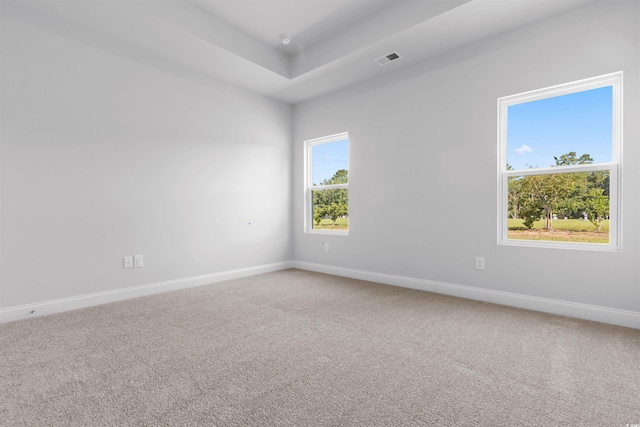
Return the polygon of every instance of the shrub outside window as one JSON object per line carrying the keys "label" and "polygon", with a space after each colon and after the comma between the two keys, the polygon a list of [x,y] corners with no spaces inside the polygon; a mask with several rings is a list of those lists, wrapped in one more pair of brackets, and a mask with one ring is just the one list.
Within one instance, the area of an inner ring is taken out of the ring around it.
{"label": "shrub outside window", "polygon": [[305,141],[305,156],[306,160],[305,177],[305,231],[310,233],[348,235],[349,223],[348,198],[349,145],[348,132]]}
{"label": "shrub outside window", "polygon": [[614,251],[621,249],[621,225],[620,221],[622,145],[622,73],[620,72],[505,97],[498,99],[498,244]]}

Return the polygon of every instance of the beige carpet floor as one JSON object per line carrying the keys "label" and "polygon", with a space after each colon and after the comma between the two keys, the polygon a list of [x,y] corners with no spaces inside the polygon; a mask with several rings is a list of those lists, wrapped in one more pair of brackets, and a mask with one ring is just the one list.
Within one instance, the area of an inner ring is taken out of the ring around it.
{"label": "beige carpet floor", "polygon": [[287,270],[0,325],[0,426],[406,426],[429,425],[456,426],[620,426],[640,422],[640,330],[631,329],[298,270]]}

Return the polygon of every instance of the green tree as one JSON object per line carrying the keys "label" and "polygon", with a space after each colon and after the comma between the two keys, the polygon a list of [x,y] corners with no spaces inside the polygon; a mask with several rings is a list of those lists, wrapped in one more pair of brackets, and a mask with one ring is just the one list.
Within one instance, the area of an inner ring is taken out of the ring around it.
{"label": "green tree", "polygon": [[348,171],[344,169],[340,169],[331,177],[333,178],[323,180],[322,185],[343,184],[349,183],[348,182]]}
{"label": "green tree", "polygon": [[556,166],[565,166],[579,164],[589,164],[593,163],[593,160],[589,154],[583,154],[578,159],[576,152],[571,152],[564,154],[559,157],[553,156],[556,162]]}
{"label": "green tree", "polygon": [[525,227],[531,229],[535,221],[541,219],[544,211],[541,194],[543,190],[542,187],[543,186],[542,175],[535,175],[531,176],[525,176],[520,179],[521,190],[522,192],[520,204],[520,214],[523,220]]}
{"label": "green tree", "polygon": [[535,178],[540,178],[542,182],[540,191],[538,197],[542,206],[545,221],[544,228],[548,230],[553,230],[553,215],[558,213],[561,207],[565,204],[567,199],[571,194],[575,186],[575,181],[570,174],[551,174],[538,176]]}
{"label": "green tree", "polygon": [[[589,182],[589,172],[574,172],[567,175],[571,178],[572,190],[564,199],[558,207],[563,216],[574,218],[579,218],[583,217],[585,209],[585,195],[588,191],[590,187]],[[573,151],[554,158],[557,166],[568,166],[582,164],[589,164],[593,163],[593,158],[588,154],[583,154],[579,156]]]}
{"label": "green tree", "polygon": [[[606,170],[592,172],[578,172],[532,175],[521,177],[510,177],[508,192],[509,214],[514,218],[521,217],[526,227],[531,228],[535,220],[544,219],[544,229],[553,230],[554,215],[561,215],[575,217],[581,217],[585,214],[600,230],[600,223],[609,213],[609,174]],[[551,167],[558,167],[593,163],[592,157],[588,154],[577,156],[576,152],[570,152],[554,158],[556,164]],[[507,169],[512,170],[508,164]]]}
{"label": "green tree", "polygon": [[609,197],[604,195],[604,192],[602,188],[590,188],[585,196],[585,212],[589,221],[596,226],[597,231],[600,231],[601,227],[601,222],[609,213]]}
{"label": "green tree", "polygon": [[[312,194],[313,200],[313,219],[317,226],[323,219],[328,218],[332,220],[334,224],[338,218],[344,217],[348,217],[348,190],[344,188],[336,188],[332,189],[313,190]],[[344,169],[340,169],[329,179],[322,180],[321,186],[325,186],[348,183],[348,171]]]}
{"label": "green tree", "polygon": [[553,230],[553,217],[563,205],[573,189],[574,182],[568,174],[545,174],[543,175],[531,175],[522,177],[519,181],[521,189],[521,206],[519,210],[522,217],[527,228],[531,228],[535,220],[542,218],[544,219],[544,229]]}
{"label": "green tree", "polygon": [[[508,213],[511,218],[518,219],[520,218],[520,210],[522,206],[523,200],[523,188],[522,177],[508,177]],[[507,170],[513,170],[511,165],[507,164]]]}
{"label": "green tree", "polygon": [[523,224],[530,230],[533,226],[534,222],[541,218],[542,207],[538,199],[534,194],[530,194],[529,197],[525,198],[523,201],[520,211],[521,218],[523,219]]}

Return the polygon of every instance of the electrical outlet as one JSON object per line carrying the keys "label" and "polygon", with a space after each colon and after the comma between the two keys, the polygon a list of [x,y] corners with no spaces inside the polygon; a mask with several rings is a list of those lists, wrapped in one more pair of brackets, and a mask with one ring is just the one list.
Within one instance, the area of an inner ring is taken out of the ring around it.
{"label": "electrical outlet", "polygon": [[143,267],[143,255],[139,254],[140,255],[134,255],[133,258],[133,267],[135,268],[139,268]]}
{"label": "electrical outlet", "polygon": [[323,243],[324,251],[325,252],[330,252],[330,247],[329,243]]}
{"label": "electrical outlet", "polygon": [[476,270],[485,270],[485,258],[483,257],[476,257],[475,260],[475,266]]}
{"label": "electrical outlet", "polygon": [[131,256],[125,256],[123,259],[123,268],[127,269],[129,268],[133,268],[133,257]]}

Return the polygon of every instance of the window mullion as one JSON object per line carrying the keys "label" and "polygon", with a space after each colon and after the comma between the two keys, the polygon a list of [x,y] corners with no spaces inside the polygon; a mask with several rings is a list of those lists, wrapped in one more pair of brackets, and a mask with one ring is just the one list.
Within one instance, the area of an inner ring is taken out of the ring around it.
{"label": "window mullion", "polygon": [[309,187],[310,191],[324,190],[339,189],[348,188],[348,184],[334,184],[330,185],[317,185]]}
{"label": "window mullion", "polygon": [[[310,233],[341,235],[348,236],[348,182],[343,182],[348,180],[349,142],[347,132],[305,141],[306,170],[305,177],[305,232]],[[314,176],[315,182],[330,183],[328,184],[314,184]]]}
{"label": "window mullion", "polygon": [[[498,98],[498,180],[498,244],[593,250],[621,250],[622,229],[622,72],[618,72],[505,97]],[[597,142],[573,140],[574,135],[555,129],[547,118],[553,110],[555,120],[564,119],[567,126],[576,126],[574,134],[585,133],[593,122],[594,130],[588,134],[598,138]],[[568,163],[567,159],[578,161],[576,154],[593,155],[593,163],[561,165],[538,168],[528,168],[528,164],[543,163],[549,154],[562,158],[551,157],[549,162]],[[594,235],[588,227],[569,221],[592,220],[599,233],[601,226],[608,225],[607,239]],[[592,117],[582,111],[599,111],[595,121],[583,124],[574,117]],[[555,221],[566,221],[559,230],[569,230],[569,235],[555,232]],[[565,219],[556,217],[565,212]],[[539,223],[544,220],[542,232]],[[555,153],[553,149],[566,150]],[[532,226],[533,220],[539,224]]]}
{"label": "window mullion", "polygon": [[567,166],[544,168],[537,168],[518,170],[511,170],[503,172],[503,174],[509,177],[514,177],[536,175],[542,175],[568,173],[584,172],[610,170],[616,166],[614,163],[599,163],[597,164],[587,164],[583,165]]}

